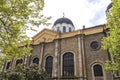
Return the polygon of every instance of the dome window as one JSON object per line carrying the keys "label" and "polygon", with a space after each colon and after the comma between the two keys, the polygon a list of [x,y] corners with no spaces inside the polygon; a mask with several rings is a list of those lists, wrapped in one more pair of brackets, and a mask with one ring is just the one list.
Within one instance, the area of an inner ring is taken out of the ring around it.
{"label": "dome window", "polygon": [[58,25],[57,30],[58,31],[60,31],[60,27]]}
{"label": "dome window", "polygon": [[63,26],[63,32],[66,32],[66,28],[67,27]]}
{"label": "dome window", "polygon": [[72,31],[70,26],[69,28],[69,32],[71,32]]}

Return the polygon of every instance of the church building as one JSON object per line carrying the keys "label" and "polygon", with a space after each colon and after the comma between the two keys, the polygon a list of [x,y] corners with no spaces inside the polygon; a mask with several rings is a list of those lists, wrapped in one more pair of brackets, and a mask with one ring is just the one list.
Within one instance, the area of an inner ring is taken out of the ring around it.
{"label": "church building", "polygon": [[109,52],[107,50],[103,50],[101,47],[102,43],[101,42],[103,38],[108,36],[108,32],[109,28],[106,24],[95,26],[89,28],[85,28],[85,26],[83,26],[83,29],[75,30],[75,27],[73,23],[69,18],[63,17],[62,18],[58,18],[54,23],[52,29],[44,29],[34,36],[32,39],[31,47],[33,48],[32,53],[32,55],[28,57],[23,57],[25,58],[15,61],[14,60],[10,66],[10,63],[6,63],[4,70],[8,69],[11,67],[15,67],[17,64],[22,63],[26,64],[28,66],[31,64],[35,63],[38,64],[39,68],[42,69],[46,70],[46,71],[52,79],[57,80],[101,80],[120,80],[118,79],[112,79],[119,76],[119,72],[118,74],[113,76],[111,71],[106,71],[105,68],[105,61],[107,60],[111,60],[111,56]]}

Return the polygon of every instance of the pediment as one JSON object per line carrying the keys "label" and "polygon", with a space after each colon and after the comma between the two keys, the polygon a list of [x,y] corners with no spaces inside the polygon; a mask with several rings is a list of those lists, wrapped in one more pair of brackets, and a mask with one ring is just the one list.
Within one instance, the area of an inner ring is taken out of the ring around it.
{"label": "pediment", "polygon": [[51,42],[58,37],[58,32],[51,30],[44,28],[46,29],[44,29],[37,34],[32,38],[32,44],[39,44],[43,42]]}

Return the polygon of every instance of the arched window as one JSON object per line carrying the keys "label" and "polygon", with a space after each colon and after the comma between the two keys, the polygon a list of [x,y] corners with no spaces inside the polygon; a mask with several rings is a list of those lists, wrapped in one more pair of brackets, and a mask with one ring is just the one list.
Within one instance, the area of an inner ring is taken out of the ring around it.
{"label": "arched window", "polygon": [[95,78],[97,76],[103,76],[103,73],[102,66],[98,64],[93,66],[94,74]]}
{"label": "arched window", "polygon": [[114,74],[116,74],[116,76],[120,76],[120,72],[118,71]]}
{"label": "arched window", "polygon": [[21,59],[20,59],[16,61],[16,67],[18,64],[22,64],[23,60]]}
{"label": "arched window", "polygon": [[63,26],[63,32],[66,32],[66,28],[67,27]]}
{"label": "arched window", "polygon": [[52,74],[53,62],[53,57],[52,56],[48,56],[46,59],[45,67],[46,71],[49,75],[51,78]]}
{"label": "arched window", "polygon": [[60,27],[58,25],[57,30],[58,31],[60,31]]}
{"label": "arched window", "polygon": [[39,58],[34,58],[33,61],[33,63],[38,64],[39,64]]}
{"label": "arched window", "polygon": [[69,32],[71,32],[72,31],[70,26],[69,28]]}
{"label": "arched window", "polygon": [[74,57],[73,53],[68,52],[64,54],[63,57],[63,66],[62,69],[63,67],[62,72],[63,76],[74,76]]}
{"label": "arched window", "polygon": [[9,69],[11,62],[7,62],[6,70],[7,69]]}

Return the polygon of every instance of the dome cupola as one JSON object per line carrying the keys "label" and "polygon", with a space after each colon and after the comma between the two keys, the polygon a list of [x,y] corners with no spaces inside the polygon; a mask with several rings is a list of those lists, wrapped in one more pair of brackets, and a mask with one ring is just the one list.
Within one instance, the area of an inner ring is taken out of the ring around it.
{"label": "dome cupola", "polygon": [[70,19],[63,17],[64,18],[60,18],[55,21],[52,28],[54,31],[60,31],[61,33],[74,31],[75,27],[74,29],[74,25]]}
{"label": "dome cupola", "polygon": [[110,3],[107,8],[106,11],[106,13],[110,12],[110,11],[112,7],[112,3]]}

